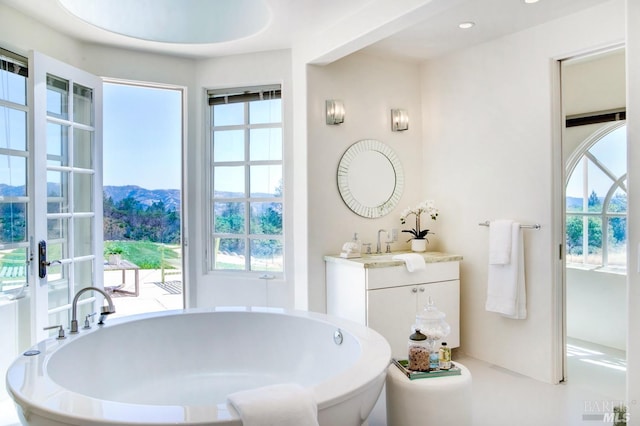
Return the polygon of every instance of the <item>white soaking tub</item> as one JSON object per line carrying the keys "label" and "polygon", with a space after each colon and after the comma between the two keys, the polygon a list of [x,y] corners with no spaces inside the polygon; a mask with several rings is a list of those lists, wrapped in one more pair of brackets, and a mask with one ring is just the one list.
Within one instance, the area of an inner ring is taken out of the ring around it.
{"label": "white soaking tub", "polygon": [[54,338],[44,340],[16,359],[7,372],[7,389],[14,401],[22,422],[29,425],[164,425],[173,424],[196,425],[242,425],[238,414],[226,401],[227,395],[233,392],[279,383],[295,383],[311,389],[318,405],[318,419],[321,426],[360,425],[366,420],[380,394],[391,355],[389,346],[385,339],[373,330],[352,322],[321,314],[260,308],[218,308],[152,313],[107,321],[107,325],[58,340]]}

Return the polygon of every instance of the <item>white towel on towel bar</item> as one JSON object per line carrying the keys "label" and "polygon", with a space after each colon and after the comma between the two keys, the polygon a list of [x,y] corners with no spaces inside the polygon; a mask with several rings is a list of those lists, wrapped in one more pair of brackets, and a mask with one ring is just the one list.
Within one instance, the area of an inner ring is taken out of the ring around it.
{"label": "white towel on towel bar", "polygon": [[512,220],[496,220],[489,223],[489,264],[498,265],[510,264],[512,241]]}
{"label": "white towel on towel bar", "polygon": [[519,223],[513,222],[511,226],[511,242],[510,263],[505,265],[493,264],[489,264],[488,269],[488,285],[486,305],[486,310],[489,311],[499,313],[506,317],[516,319],[525,319],[527,315],[526,304],[526,292],[524,262],[524,248],[522,230]]}
{"label": "white towel on towel bar", "polygon": [[412,272],[425,269],[426,268],[426,264],[423,256],[419,254],[415,253],[407,253],[403,254],[399,254],[392,257],[393,260],[399,260],[404,261],[408,272]]}
{"label": "white towel on towel bar", "polygon": [[317,413],[317,405],[311,391],[297,384],[277,384],[236,392],[228,395],[227,399],[240,415],[243,426],[318,426]]}

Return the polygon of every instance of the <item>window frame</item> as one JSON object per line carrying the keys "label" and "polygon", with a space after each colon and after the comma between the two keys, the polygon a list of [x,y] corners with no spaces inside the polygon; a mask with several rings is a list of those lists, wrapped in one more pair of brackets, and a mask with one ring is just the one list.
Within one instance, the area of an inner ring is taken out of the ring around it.
{"label": "window frame", "polygon": [[[582,242],[583,250],[581,262],[566,262],[568,267],[578,267],[590,269],[603,269],[626,273],[628,264],[626,257],[624,266],[610,265],[609,260],[610,249],[609,234],[609,223],[612,218],[627,218],[629,212],[619,213],[609,211],[610,204],[617,190],[622,190],[628,196],[628,190],[625,184],[629,170],[619,176],[613,175],[590,151],[595,146],[602,140],[617,130],[626,126],[626,120],[620,120],[601,127],[582,142],[572,154],[567,162],[565,187],[568,185],[577,168],[584,161],[589,161],[613,180],[605,195],[599,212],[579,211],[567,211],[565,207],[565,228],[569,217],[573,216],[582,217]],[[601,263],[588,263],[588,250],[589,231],[588,222],[590,218],[598,218],[601,222]],[[581,195],[587,200],[591,193]],[[565,229],[565,238],[569,230]],[[565,205],[566,207],[566,194],[565,196]],[[569,255],[567,252],[567,260]]]}
{"label": "window frame", "polygon": [[[275,99],[284,99],[281,95],[281,84],[268,85],[236,88],[212,89],[206,91],[207,104],[206,123],[206,147],[205,151],[207,172],[206,190],[207,212],[205,216],[207,235],[205,242],[205,269],[208,274],[232,274],[237,277],[243,275],[269,279],[283,279],[285,271],[285,175],[284,116],[284,106],[281,102],[280,120],[276,122],[250,124],[250,102],[256,101],[256,93],[264,93],[266,101],[269,92],[277,92]],[[282,229],[280,234],[271,234],[251,233],[251,205],[262,202],[282,204]],[[250,160],[251,129],[281,129],[282,135],[279,160]],[[252,166],[279,166],[281,170],[281,194],[276,197],[257,197],[251,195],[250,170]],[[215,168],[222,166],[244,166],[244,197],[216,197],[214,192],[215,182]],[[279,240],[281,245],[282,266],[280,270],[253,270],[250,254],[251,242],[258,240]],[[243,130],[244,159],[235,161],[217,161],[214,157],[214,132],[226,130]],[[244,207],[244,231],[240,233],[223,233],[215,231],[215,220],[214,205],[223,202],[241,203]],[[240,269],[216,269],[216,238],[236,238],[244,240],[244,267]],[[243,103],[244,119],[242,124],[214,126],[214,99],[237,96],[235,103]]]}

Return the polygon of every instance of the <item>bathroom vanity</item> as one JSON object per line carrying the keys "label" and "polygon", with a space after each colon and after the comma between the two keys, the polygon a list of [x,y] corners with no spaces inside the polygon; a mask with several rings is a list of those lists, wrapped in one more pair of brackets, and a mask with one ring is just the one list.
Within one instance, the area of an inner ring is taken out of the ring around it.
{"label": "bathroom vanity", "polygon": [[406,358],[407,342],[418,311],[423,309],[431,296],[436,307],[447,315],[445,319],[451,328],[450,334],[444,340],[450,348],[459,347],[460,319],[460,293],[459,266],[462,256],[436,252],[421,253],[425,259],[426,269],[409,273],[404,262],[391,259],[396,253],[378,255],[365,255],[360,258],[347,259],[336,256],[325,256],[326,273],[327,313],[348,319],[369,326],[383,335],[390,344],[393,358]]}

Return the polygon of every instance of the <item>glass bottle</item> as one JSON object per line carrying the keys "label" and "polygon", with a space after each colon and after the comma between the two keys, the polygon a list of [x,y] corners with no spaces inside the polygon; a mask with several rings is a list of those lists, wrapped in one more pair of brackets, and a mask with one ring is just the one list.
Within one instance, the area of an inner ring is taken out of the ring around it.
{"label": "glass bottle", "polygon": [[446,342],[442,342],[439,352],[439,363],[440,369],[448,370],[452,367],[451,360],[451,349],[448,347]]}

